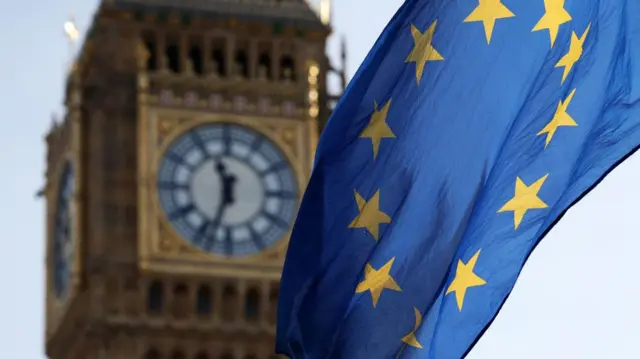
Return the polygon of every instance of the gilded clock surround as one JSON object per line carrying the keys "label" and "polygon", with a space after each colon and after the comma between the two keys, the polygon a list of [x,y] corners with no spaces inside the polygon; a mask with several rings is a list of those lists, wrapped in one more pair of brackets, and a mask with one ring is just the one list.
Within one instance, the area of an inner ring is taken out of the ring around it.
{"label": "gilded clock surround", "polygon": [[[257,254],[246,257],[230,258],[202,251],[195,246],[182,239],[167,220],[160,206],[157,194],[156,173],[161,159],[167,147],[178,137],[194,127],[208,123],[232,123],[248,127],[269,139],[282,151],[295,173],[299,193],[303,193],[310,171],[310,158],[311,149],[304,137],[315,127],[314,121],[269,117],[257,117],[229,114],[216,114],[210,112],[154,107],[145,108],[144,115],[139,118],[140,133],[145,136],[141,156],[147,160],[141,164],[139,171],[140,189],[140,201],[139,214],[141,221],[140,231],[145,232],[144,236],[139,236],[139,250],[142,268],[163,271],[208,274],[239,270],[249,272],[271,267],[276,268],[281,265],[288,240],[289,232],[274,245]],[[280,275],[274,272],[273,276]]]}

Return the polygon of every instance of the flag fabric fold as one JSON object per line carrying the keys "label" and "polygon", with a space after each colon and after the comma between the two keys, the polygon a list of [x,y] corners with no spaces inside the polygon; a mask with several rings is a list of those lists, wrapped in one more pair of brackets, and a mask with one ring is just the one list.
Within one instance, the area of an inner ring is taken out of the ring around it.
{"label": "flag fabric fold", "polygon": [[293,228],[281,282],[278,314],[276,351],[294,359],[463,358],[498,314],[530,253],[564,213],[640,145],[640,3],[635,0],[406,0],[389,22],[345,91],[319,141],[314,169]]}

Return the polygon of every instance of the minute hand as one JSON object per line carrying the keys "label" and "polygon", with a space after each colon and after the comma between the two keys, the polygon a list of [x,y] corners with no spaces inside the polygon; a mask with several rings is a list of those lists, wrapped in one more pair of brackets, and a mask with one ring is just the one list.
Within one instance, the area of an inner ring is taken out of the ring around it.
{"label": "minute hand", "polygon": [[219,180],[221,184],[219,194],[220,199],[217,206],[214,217],[210,223],[207,227],[205,234],[205,247],[211,247],[215,238],[216,233],[219,227],[225,211],[229,203],[226,197],[227,189],[227,184],[225,178],[226,177],[224,164],[220,162],[216,164],[214,163],[214,171],[218,176]]}

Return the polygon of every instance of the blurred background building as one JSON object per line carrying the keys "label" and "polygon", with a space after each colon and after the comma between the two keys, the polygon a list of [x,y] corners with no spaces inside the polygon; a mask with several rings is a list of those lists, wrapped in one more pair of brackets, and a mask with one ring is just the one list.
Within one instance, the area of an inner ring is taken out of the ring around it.
{"label": "blurred background building", "polygon": [[[336,76],[343,91],[346,81],[344,44],[339,67],[333,65],[326,54],[326,42],[331,33],[331,2],[324,0],[314,7],[303,0],[106,0],[101,2],[68,73],[64,116],[54,120],[47,136],[46,184],[41,193],[46,200],[46,354],[52,359],[134,358],[155,359],[273,359],[279,278],[291,225],[311,171],[316,141],[340,94],[328,92],[327,76]],[[72,19],[65,24],[65,31],[73,44],[81,35]]]}

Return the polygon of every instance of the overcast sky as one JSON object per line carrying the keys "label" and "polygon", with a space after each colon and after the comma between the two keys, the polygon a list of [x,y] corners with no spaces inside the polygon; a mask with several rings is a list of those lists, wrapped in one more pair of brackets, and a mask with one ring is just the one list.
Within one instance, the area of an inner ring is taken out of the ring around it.
{"label": "overcast sky", "polygon": [[[640,201],[640,158],[635,155],[618,168],[595,190],[570,211],[534,252],[502,312],[468,358],[472,359],[607,358],[637,358],[636,342],[640,332],[640,283],[637,266],[640,248],[637,205]],[[43,184],[45,150],[43,136],[50,124],[51,113],[60,109],[64,65],[68,58],[68,47],[61,28],[73,4],[80,27],[86,28],[91,14],[97,6],[98,0],[75,1],[67,0],[4,1],[0,15],[0,181],[0,222],[1,226],[0,272],[0,358],[43,359],[44,289],[44,202],[34,199],[34,194]],[[349,75],[353,74],[383,28],[402,0],[334,0],[334,26],[336,34],[347,35],[349,55]],[[330,53],[337,55],[337,37],[330,44]]]}

